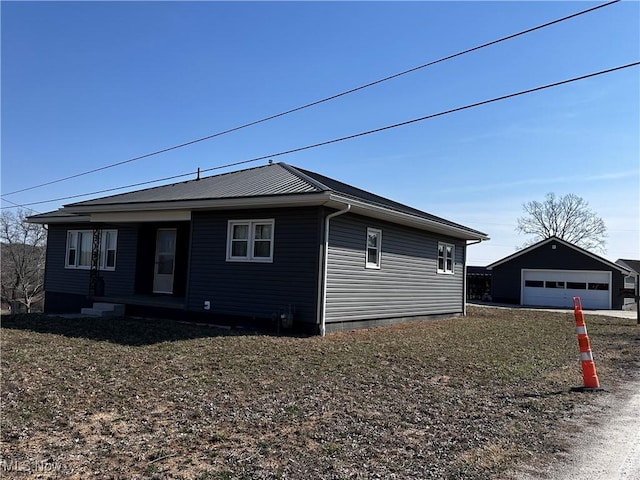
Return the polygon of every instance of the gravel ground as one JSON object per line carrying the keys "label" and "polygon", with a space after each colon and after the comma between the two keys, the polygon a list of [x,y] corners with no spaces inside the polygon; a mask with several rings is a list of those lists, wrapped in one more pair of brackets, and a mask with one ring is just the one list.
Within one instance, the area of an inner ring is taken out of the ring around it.
{"label": "gravel ground", "polygon": [[[615,409],[625,386],[636,380],[640,358],[640,329],[633,320],[586,315],[600,379],[608,391],[588,395],[569,391],[581,381],[572,313],[470,307],[468,316],[310,338],[284,337],[151,319],[66,319],[32,315],[2,317],[0,375],[2,406],[0,476],[21,479],[156,479],[160,480],[339,479],[522,479],[524,474],[546,475],[541,466],[568,459],[586,417],[597,432],[597,418]],[[547,475],[530,478],[556,478],[550,466]]]}
{"label": "gravel ground", "polygon": [[[470,302],[469,304],[475,307],[480,307],[513,310],[521,310],[547,312],[553,312],[573,314],[573,309],[567,308],[541,308],[525,307],[505,304],[486,302]],[[619,310],[584,310],[585,316],[604,316],[609,317],[629,319],[633,320],[638,318],[638,314],[635,306],[633,309]]]}
{"label": "gravel ground", "polygon": [[575,417],[572,422],[576,432],[566,435],[571,448],[555,463],[542,469],[526,468],[519,477],[523,480],[544,480],[548,479],[559,480],[640,480],[640,377],[636,380],[619,386],[615,392],[595,393],[598,397],[592,408],[584,408],[582,414]]}
{"label": "gravel ground", "polygon": [[[603,392],[595,393],[596,397],[593,405],[583,408],[571,422],[576,432],[566,434],[566,439],[569,446],[566,452],[559,457],[557,461],[543,468],[527,467],[516,476],[522,480],[636,480],[640,479],[640,373],[638,379],[617,385],[614,389],[607,389]],[[600,316],[635,320],[637,316],[636,310],[594,310],[585,312],[586,316]],[[540,309],[539,311],[567,312],[567,309]]]}

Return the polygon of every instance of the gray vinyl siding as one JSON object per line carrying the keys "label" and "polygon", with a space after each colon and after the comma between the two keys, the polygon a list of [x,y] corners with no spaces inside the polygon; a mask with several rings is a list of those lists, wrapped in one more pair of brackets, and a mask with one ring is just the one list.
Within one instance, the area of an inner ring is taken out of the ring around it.
{"label": "gray vinyl siding", "polygon": [[[61,225],[51,224],[48,229],[48,241],[45,280],[45,291],[50,292],[85,295],[89,294],[89,270],[65,268],[67,234],[68,230],[90,230],[96,226],[92,224],[77,224]],[[134,294],[136,257],[137,231],[134,225],[104,225],[99,228],[117,230],[116,270],[112,271],[100,270],[100,276],[104,279],[105,295],[129,295]]]}
{"label": "gray vinyl siding", "polygon": [[[326,307],[326,322],[353,322],[362,320],[461,313],[463,309],[463,281],[465,246],[462,242],[421,231],[346,213],[331,220],[329,241]],[[381,253],[381,269],[365,269],[365,256],[368,227],[382,230]],[[454,274],[437,274],[437,254],[439,241],[455,245],[454,264]]]}
{"label": "gray vinyl siding", "polygon": [[[187,309],[204,313],[204,301],[211,301],[211,313],[271,319],[273,315],[287,312],[290,306],[294,313],[294,322],[317,323],[317,295],[321,216],[320,208],[309,208],[292,208],[218,212],[194,212],[192,218],[192,248],[190,260]],[[253,220],[274,219],[273,263],[226,261],[227,228],[229,220]]]}

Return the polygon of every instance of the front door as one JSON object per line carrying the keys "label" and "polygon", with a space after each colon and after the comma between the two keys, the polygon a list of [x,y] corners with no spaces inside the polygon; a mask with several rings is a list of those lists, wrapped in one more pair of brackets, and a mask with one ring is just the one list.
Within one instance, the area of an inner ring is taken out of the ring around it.
{"label": "front door", "polygon": [[155,266],[153,288],[153,293],[158,293],[173,294],[173,286],[175,266],[176,234],[176,229],[158,229],[157,233],[156,244]]}

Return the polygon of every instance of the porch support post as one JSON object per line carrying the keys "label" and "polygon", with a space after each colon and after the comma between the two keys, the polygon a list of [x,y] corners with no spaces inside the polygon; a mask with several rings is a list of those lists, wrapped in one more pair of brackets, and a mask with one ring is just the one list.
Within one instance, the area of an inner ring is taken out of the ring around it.
{"label": "porch support post", "polygon": [[101,230],[98,228],[94,228],[93,231],[92,241],[91,262],[89,277],[89,300],[92,301],[96,294],[96,289],[99,277],[100,246],[101,244]]}

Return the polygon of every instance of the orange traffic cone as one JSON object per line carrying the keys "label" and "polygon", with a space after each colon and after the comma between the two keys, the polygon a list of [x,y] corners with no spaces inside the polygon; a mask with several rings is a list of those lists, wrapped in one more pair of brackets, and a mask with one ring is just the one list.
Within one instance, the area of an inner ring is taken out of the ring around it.
{"label": "orange traffic cone", "polygon": [[592,391],[601,390],[592,353],[585,323],[581,303],[580,297],[573,297],[575,322],[576,330],[578,337],[578,341],[580,352],[580,357],[583,376],[583,387],[571,388],[575,391]]}

